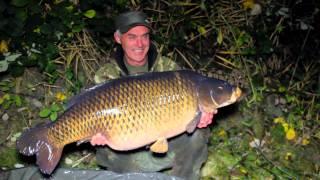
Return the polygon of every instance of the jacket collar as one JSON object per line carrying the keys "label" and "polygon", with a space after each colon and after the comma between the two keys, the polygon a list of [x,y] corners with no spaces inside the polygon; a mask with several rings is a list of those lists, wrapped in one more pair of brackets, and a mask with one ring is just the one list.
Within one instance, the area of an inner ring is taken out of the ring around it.
{"label": "jacket collar", "polygon": [[[114,56],[117,64],[125,75],[128,75],[128,70],[125,65],[123,57],[124,57],[124,52],[121,46],[122,45],[117,45],[116,48],[115,54]],[[155,47],[154,43],[150,43],[150,47],[147,56],[148,54],[148,70],[150,71],[154,64],[157,58],[158,54],[156,46]]]}

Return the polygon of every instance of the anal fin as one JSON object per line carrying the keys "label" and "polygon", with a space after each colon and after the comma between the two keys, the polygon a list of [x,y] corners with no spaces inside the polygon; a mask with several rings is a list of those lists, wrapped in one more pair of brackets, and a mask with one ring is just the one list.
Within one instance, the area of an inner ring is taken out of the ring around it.
{"label": "anal fin", "polygon": [[167,139],[163,138],[159,138],[161,139],[158,139],[155,143],[151,145],[150,149],[152,152],[159,153],[166,153],[168,150],[168,144]]}

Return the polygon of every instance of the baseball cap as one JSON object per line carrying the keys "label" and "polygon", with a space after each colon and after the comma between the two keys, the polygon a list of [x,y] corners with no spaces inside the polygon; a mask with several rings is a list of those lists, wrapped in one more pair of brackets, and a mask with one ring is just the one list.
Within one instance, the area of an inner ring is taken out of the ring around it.
{"label": "baseball cap", "polygon": [[128,11],[130,12],[123,13],[119,15],[119,16],[115,18],[115,25],[117,30],[118,30],[122,33],[126,33],[131,28],[136,26],[141,25],[148,27],[150,30],[152,29],[148,20],[146,14],[140,11]]}

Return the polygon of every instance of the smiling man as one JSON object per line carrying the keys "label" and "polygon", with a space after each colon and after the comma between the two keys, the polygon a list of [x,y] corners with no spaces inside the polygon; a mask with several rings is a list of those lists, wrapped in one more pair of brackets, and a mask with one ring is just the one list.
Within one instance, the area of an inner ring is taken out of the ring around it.
{"label": "smiling man", "polygon": [[142,12],[138,11],[131,11],[121,14],[115,19],[115,23],[116,29],[114,33],[114,39],[117,44],[115,49],[114,58],[111,62],[106,64],[98,70],[95,76],[95,82],[98,84],[106,81],[106,80],[118,78],[122,76],[131,75],[147,72],[158,71],[162,71],[175,70],[180,69],[178,65],[173,61],[167,57],[161,55],[157,49],[154,43],[151,42],[150,37],[150,33],[152,33],[152,29],[146,15]]}
{"label": "smiling man", "polygon": [[149,33],[150,29],[144,26],[140,25],[132,28],[129,31],[122,35],[119,31],[115,32],[114,37],[116,42],[120,44],[121,44],[122,47],[125,53],[124,55],[125,61],[129,66],[145,66],[147,63],[147,56],[146,56],[150,46],[150,45]]}
{"label": "smiling man", "polygon": [[[207,158],[207,143],[209,135],[209,128],[197,129],[192,135],[184,134],[169,140],[169,151],[165,154],[160,155],[152,153],[146,148],[141,148],[137,150],[125,152],[121,152],[115,151],[106,146],[97,147],[96,158],[99,165],[105,167],[109,170],[122,173],[129,172],[153,172],[170,169],[170,174],[187,179],[198,179],[200,174],[200,168]],[[153,31],[144,13],[139,11],[131,11],[119,15],[115,20],[116,29],[114,33],[114,39],[117,44],[115,51],[114,58],[111,62],[106,64],[97,71],[95,78],[96,83],[102,83],[110,79],[113,79],[128,75],[133,75],[147,72],[176,70],[180,69],[176,63],[167,57],[161,55],[154,44],[150,39],[150,35]],[[91,141],[92,145],[105,144],[105,139],[100,136],[95,136]],[[205,116],[203,123],[198,126],[205,127],[211,122],[213,114],[208,115],[210,116]]]}

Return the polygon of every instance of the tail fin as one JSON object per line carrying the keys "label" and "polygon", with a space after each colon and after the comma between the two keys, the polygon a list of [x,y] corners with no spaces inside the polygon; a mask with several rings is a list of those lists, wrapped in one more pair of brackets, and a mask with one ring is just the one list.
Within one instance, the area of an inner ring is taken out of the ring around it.
{"label": "tail fin", "polygon": [[47,174],[51,174],[55,168],[58,163],[60,159],[63,147],[64,146],[60,147],[57,146],[53,143],[48,140],[47,131],[48,133],[48,125],[42,125],[29,129],[24,132],[16,143],[17,148],[19,152],[27,156],[30,156],[36,154],[37,161],[37,165],[38,165],[42,173]]}

